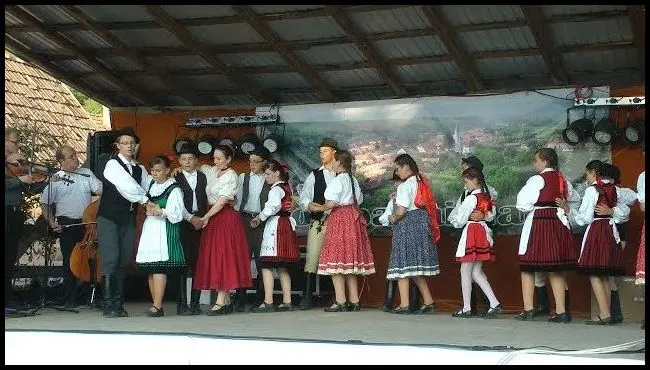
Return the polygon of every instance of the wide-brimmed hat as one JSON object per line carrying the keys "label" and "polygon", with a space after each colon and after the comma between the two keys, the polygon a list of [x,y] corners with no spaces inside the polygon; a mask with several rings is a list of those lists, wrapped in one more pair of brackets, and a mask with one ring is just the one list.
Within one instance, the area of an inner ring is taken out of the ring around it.
{"label": "wide-brimmed hat", "polygon": [[322,147],[329,147],[333,149],[338,150],[338,145],[337,141],[331,138],[323,138],[320,144],[319,143],[319,148]]}
{"label": "wide-brimmed hat", "polygon": [[467,164],[471,167],[475,168],[480,171],[482,172],[483,168],[484,167],[482,162],[475,156],[470,156],[462,159],[462,162]]}
{"label": "wide-brimmed hat", "polygon": [[271,154],[269,150],[265,146],[261,145],[257,145],[254,150],[249,154],[251,155],[255,155],[263,159],[264,160],[268,160],[271,158]]}
{"label": "wide-brimmed hat", "polygon": [[114,136],[116,140],[121,136],[130,136],[134,138],[136,142],[136,144],[139,144],[140,140],[140,139],[135,133],[134,129],[131,127],[125,127],[118,130],[114,131]]}

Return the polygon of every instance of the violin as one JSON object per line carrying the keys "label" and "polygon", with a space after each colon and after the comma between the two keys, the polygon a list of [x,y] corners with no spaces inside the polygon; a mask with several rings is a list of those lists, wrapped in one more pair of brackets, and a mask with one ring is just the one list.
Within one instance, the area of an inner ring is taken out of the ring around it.
{"label": "violin", "polygon": [[[60,176],[55,174],[58,170],[53,170],[41,164],[36,164],[22,160],[18,160],[18,163],[6,162],[6,174],[10,177],[18,177],[27,175],[31,175],[33,183],[41,183],[51,178],[53,182],[63,181],[69,184],[74,183],[72,179],[64,176]],[[81,174],[87,176],[87,175]]]}
{"label": "violin", "polygon": [[101,278],[102,274],[101,267],[99,260],[98,251],[97,227],[96,222],[99,204],[99,198],[89,204],[83,213],[81,225],[85,225],[86,228],[84,236],[80,241],[76,243],[70,257],[70,269],[74,276],[79,280],[86,282],[101,284]]}

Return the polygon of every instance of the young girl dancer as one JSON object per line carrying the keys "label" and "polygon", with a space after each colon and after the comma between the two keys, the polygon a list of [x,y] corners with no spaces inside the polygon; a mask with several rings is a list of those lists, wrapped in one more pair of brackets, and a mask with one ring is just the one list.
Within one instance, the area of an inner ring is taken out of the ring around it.
{"label": "young girl dancer", "polygon": [[[392,310],[392,304],[394,297],[395,288],[396,280],[386,280],[386,292],[384,304],[381,311],[388,312]],[[390,224],[388,218],[393,212],[395,201],[395,193],[392,193],[389,201],[385,209],[384,213],[380,216],[378,220],[382,226],[388,227]],[[403,181],[398,175],[396,170],[394,170],[392,180],[391,180],[394,187],[397,188]]]}
{"label": "young girl dancer", "polygon": [[233,308],[229,301],[228,296],[230,290],[235,289],[252,287],[252,281],[250,271],[250,253],[241,219],[237,211],[233,207],[231,201],[235,197],[237,190],[237,173],[229,167],[234,153],[229,146],[217,145],[214,151],[214,166],[203,165],[200,170],[205,173],[207,178],[207,185],[206,192],[210,207],[208,211],[201,219],[204,223],[195,276],[194,289],[203,290],[217,290],[217,296],[215,304],[207,314],[211,316],[231,313]]}
{"label": "young girl dancer", "polygon": [[[360,311],[357,279],[357,275],[369,275],[375,272],[373,256],[366,228],[366,222],[359,208],[359,204],[363,201],[361,190],[358,182],[352,174],[352,165],[353,157],[349,151],[337,151],[334,156],[333,168],[337,175],[327,186],[324,195],[326,201],[324,205],[312,203],[316,211],[322,211],[332,210],[326,222],[327,226],[325,237],[319,260],[318,275],[331,275],[335,291],[336,300],[330,307],[325,308],[325,312]],[[346,301],[345,288],[347,284],[349,301]]]}
{"label": "young girl dancer", "polygon": [[170,163],[167,157],[159,155],[153,157],[150,162],[151,172],[153,179],[149,185],[147,197],[157,206],[147,208],[147,216],[143,224],[141,236],[136,257],[136,261],[138,268],[148,273],[148,283],[153,303],[146,316],[153,317],[159,317],[164,316],[162,305],[168,274],[180,274],[186,265],[180,238],[180,223],[183,219],[183,212],[184,208],[183,195],[179,185],[174,179],[169,177],[170,169]]}
{"label": "young girl dancer", "polygon": [[492,318],[503,312],[501,305],[495,296],[487,279],[482,269],[482,262],[487,261],[495,262],[496,256],[493,247],[492,231],[487,225],[485,221],[470,221],[470,215],[476,211],[486,214],[492,210],[493,203],[483,175],[478,169],[471,167],[463,171],[461,176],[467,189],[470,193],[463,201],[457,211],[447,219],[456,228],[464,228],[458,246],[456,254],[456,261],[461,263],[461,284],[463,299],[463,306],[451,316],[466,318],[472,316],[471,304],[472,280],[481,288],[489,301],[490,307],[485,314],[485,318]]}
{"label": "young girl dancer", "polygon": [[[264,302],[258,307],[253,309],[252,312],[292,311],[291,296],[291,280],[287,268],[298,261],[300,256],[295,231],[295,220],[290,216],[292,207],[292,190],[288,183],[289,175],[287,166],[271,158],[267,163],[264,172],[265,180],[271,187],[268,194],[268,198],[261,212],[250,221],[250,227],[257,228],[262,222],[266,221],[260,251],[260,265],[264,287]],[[283,297],[282,303],[276,308],[273,304],[273,290],[274,284],[273,269],[277,269],[280,281]]]}
{"label": "young girl dancer", "polygon": [[570,321],[570,317],[565,308],[565,288],[566,282],[565,271],[574,267],[578,258],[578,251],[573,241],[573,237],[566,214],[556,203],[557,198],[567,199],[571,202],[577,201],[577,195],[573,190],[572,186],[559,171],[558,155],[553,148],[539,148],[534,155],[533,166],[539,174],[528,179],[525,186],[521,189],[517,196],[516,206],[520,211],[528,213],[523,226],[519,247],[519,259],[524,309],[515,319],[520,320],[533,320],[534,314],[533,300],[535,283],[534,272],[539,271],[548,271],[556,306],[556,313],[549,318],[549,322],[561,322],[566,323]]}
{"label": "young girl dancer", "polygon": [[622,249],[620,245],[620,239],[615,224],[615,217],[594,215],[597,204],[604,204],[611,208],[615,207],[617,203],[617,196],[614,184],[602,178],[603,172],[603,165],[601,161],[593,160],[586,165],[586,178],[590,186],[585,190],[579,210],[570,209],[566,201],[558,199],[557,204],[567,212],[571,220],[581,226],[588,225],[583,238],[580,254],[576,269],[579,273],[588,275],[598,303],[600,313],[597,320],[588,320],[586,324],[597,325],[609,325],[613,323],[610,312],[610,299],[609,276],[619,276],[623,273],[622,258]]}

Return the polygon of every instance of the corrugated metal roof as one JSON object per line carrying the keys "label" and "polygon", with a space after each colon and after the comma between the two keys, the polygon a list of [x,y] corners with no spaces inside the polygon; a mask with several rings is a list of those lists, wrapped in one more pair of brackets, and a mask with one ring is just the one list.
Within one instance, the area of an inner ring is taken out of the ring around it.
{"label": "corrugated metal roof", "polygon": [[484,84],[487,90],[515,89],[524,90],[530,89],[531,86],[545,86],[549,87],[553,85],[550,77],[546,75],[540,75],[536,76],[528,76],[525,78],[520,78],[509,80],[501,78],[497,78],[487,79],[483,81]]}
{"label": "corrugated metal roof", "polygon": [[374,69],[366,68],[362,69],[322,72],[321,74],[328,82],[334,86],[348,87],[359,86],[375,85],[384,83],[384,81]]}
{"label": "corrugated metal roof", "polygon": [[267,22],[268,26],[281,38],[287,41],[306,40],[333,37],[341,37],[346,35],[336,24],[335,22],[328,17],[314,17],[316,18],[284,20],[276,20]]}
{"label": "corrugated metal roof", "polygon": [[626,41],[630,41],[634,38],[630,22],[625,18],[616,18],[607,20],[588,22],[570,22],[553,24],[549,25],[558,46],[605,43]]}
{"label": "corrugated metal roof", "polygon": [[26,32],[22,33],[19,33],[12,37],[32,49],[39,52],[46,51],[51,51],[62,50],[62,48],[57,44],[44,37],[38,32]]}
{"label": "corrugated metal roof", "polygon": [[444,81],[426,81],[422,83],[418,83],[417,85],[409,86],[409,90],[412,90],[415,94],[420,96],[435,95],[448,95],[461,94],[467,91],[467,83],[463,80],[448,80]]}
{"label": "corrugated metal roof", "polygon": [[328,45],[313,47],[307,50],[303,50],[297,51],[308,63],[316,65],[343,63],[362,62],[366,60],[355,44],[349,43],[348,44]]}
{"label": "corrugated metal roof", "polygon": [[444,55],[447,53],[446,49],[438,36],[424,36],[420,37],[415,37],[395,39],[383,40],[373,42],[379,54],[385,59],[393,59],[406,58],[423,57]]}
{"label": "corrugated metal roof", "polygon": [[259,14],[263,14],[278,13],[286,12],[301,11],[313,9],[319,9],[325,7],[322,5],[250,5],[249,7],[253,9],[253,11]]}
{"label": "corrugated metal roof", "polygon": [[121,91],[121,88],[117,86],[110,81],[105,77],[101,75],[96,74],[94,75],[82,76],[81,80],[85,83],[96,88],[100,91],[104,91],[108,90],[113,91]]}
{"label": "corrugated metal roof", "polygon": [[130,58],[126,57],[121,57],[115,56],[117,57],[107,57],[97,58],[97,60],[106,66],[110,69],[121,71],[139,71],[143,69],[141,65]]}
{"label": "corrugated metal roof", "polygon": [[526,49],[537,47],[533,34],[528,27],[518,27],[514,28],[510,28],[489,30],[459,33],[458,37],[464,48],[468,53],[503,50]]}
{"label": "corrugated metal roof", "polygon": [[59,24],[74,23],[77,21],[69,16],[62,10],[56,5],[22,5],[21,7],[40,20],[44,22]]}
{"label": "corrugated metal roof", "polygon": [[442,62],[440,63],[418,64],[411,65],[395,66],[394,69],[397,73],[400,80],[406,83],[410,83],[422,81],[433,81],[457,79],[462,77],[460,70],[455,62]]}
{"label": "corrugated metal roof", "polygon": [[612,71],[619,69],[635,68],[638,64],[638,53],[637,49],[629,48],[631,49],[606,50],[602,51],[583,52],[565,53],[561,55],[566,69],[571,72],[578,71],[597,73]]}
{"label": "corrugated metal roof", "polygon": [[542,74],[547,73],[547,68],[541,55],[536,55],[532,56],[523,56],[502,58],[476,59],[476,65],[481,75],[487,77],[514,75],[521,75]]}
{"label": "corrugated metal roof", "polygon": [[67,70],[69,70],[75,73],[80,73],[91,72],[94,70],[84,62],[79,60],[61,60],[59,61],[54,61],[55,64]]}
{"label": "corrugated metal roof", "polygon": [[253,74],[246,76],[257,85],[266,88],[304,88],[310,86],[299,73],[263,73],[261,74]]}
{"label": "corrugated metal roof", "polygon": [[92,16],[96,21],[103,22],[129,22],[148,21],[153,20],[152,16],[140,5],[79,5],[83,10],[83,11]]}
{"label": "corrugated metal roof", "polygon": [[384,89],[362,90],[354,90],[349,92],[345,92],[345,96],[352,101],[377,100],[393,98],[395,97],[395,93],[389,88],[382,88]]}
{"label": "corrugated metal roof", "polygon": [[22,25],[22,22],[15,17],[9,13],[5,12],[5,25],[8,26],[18,25]]}
{"label": "corrugated metal roof", "polygon": [[243,23],[239,23],[235,24],[225,24],[200,26],[186,27],[188,31],[192,33],[199,41],[207,45],[224,44],[258,43],[265,42],[264,38],[259,35],[256,31],[247,24]]}
{"label": "corrugated metal roof", "polygon": [[290,93],[279,92],[281,93],[277,93],[278,97],[282,99],[282,101],[287,102],[287,104],[300,104],[321,102],[321,98],[319,94],[315,93],[294,93],[288,92]]}
{"label": "corrugated metal roof", "polygon": [[580,14],[585,14],[597,12],[616,10],[624,10],[628,7],[625,5],[600,5],[591,4],[587,5],[543,5],[543,12],[546,17],[559,16],[573,15]]}
{"label": "corrugated metal roof", "polygon": [[442,5],[442,9],[448,20],[451,26],[467,25],[471,24],[490,23],[523,19],[523,14],[519,6],[515,5]]}
{"label": "corrugated metal roof", "polygon": [[226,76],[220,75],[205,75],[203,76],[185,76],[177,79],[184,81],[184,85],[188,86],[192,86],[192,90],[197,90],[216,91],[224,89],[233,89],[237,88]]}
{"label": "corrugated metal roof", "polygon": [[254,53],[241,53],[225,54],[219,55],[219,59],[232,66],[243,67],[273,66],[285,66],[289,64],[276,52],[256,52]]}
{"label": "corrugated metal roof", "polygon": [[141,74],[133,74],[130,78],[128,82],[132,85],[139,86],[146,86],[146,90],[159,92],[168,90],[167,86],[161,81],[158,77]]}
{"label": "corrugated metal roof", "polygon": [[235,14],[234,10],[230,6],[218,5],[162,5],[163,10],[172,17],[176,19],[187,19],[200,18],[213,17],[230,16]]}
{"label": "corrugated metal roof", "polygon": [[408,30],[416,30],[428,28],[429,24],[426,18],[419,7],[412,7],[410,8],[404,8],[365,12],[347,12],[348,16],[351,18],[353,23],[364,33],[377,33]]}
{"label": "corrugated metal roof", "polygon": [[[229,95],[217,95],[216,97],[222,105],[244,106],[255,106],[257,103],[247,95],[239,94],[233,94]],[[219,105],[218,103],[214,105]]]}
{"label": "corrugated metal roof", "polygon": [[81,47],[102,48],[108,48],[114,46],[98,36],[98,35],[91,31],[81,30],[71,30],[69,31],[61,32],[65,37],[74,43]]}
{"label": "corrugated metal roof", "polygon": [[143,47],[167,47],[182,46],[183,44],[172,34],[168,30],[161,28],[155,29],[128,29],[112,30],[111,32],[126,44],[136,48]]}
{"label": "corrugated metal roof", "polygon": [[146,59],[149,63],[166,69],[167,70],[200,69],[205,68],[211,68],[211,66],[199,56],[195,55],[188,55],[186,56],[170,56],[148,57]]}

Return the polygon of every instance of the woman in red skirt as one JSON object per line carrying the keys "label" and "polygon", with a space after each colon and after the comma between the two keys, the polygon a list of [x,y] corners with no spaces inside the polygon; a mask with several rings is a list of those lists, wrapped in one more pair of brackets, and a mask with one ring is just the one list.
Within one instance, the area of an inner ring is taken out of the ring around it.
{"label": "woman in red skirt", "polygon": [[456,228],[464,227],[456,253],[456,261],[461,263],[461,286],[463,298],[463,307],[451,316],[464,318],[472,317],[471,302],[472,280],[478,285],[489,300],[490,306],[486,313],[485,318],[491,318],[503,312],[502,308],[493,291],[482,268],[483,261],[495,262],[496,256],[493,247],[492,232],[485,221],[470,221],[470,215],[476,211],[486,215],[491,211],[494,205],[484,179],[483,173],[476,168],[470,167],[463,171],[461,176],[466,188],[470,193],[459,206],[457,211],[449,216],[448,221]]}
{"label": "woman in red skirt", "polygon": [[194,284],[194,290],[217,290],[217,298],[212,310],[207,313],[211,316],[225,314],[232,312],[232,306],[229,301],[229,291],[233,289],[252,287],[250,268],[250,253],[242,222],[240,217],[231,204],[237,192],[237,173],[229,167],[234,153],[230,147],[223,145],[216,145],[214,152],[214,160],[215,166],[202,166],[201,171],[205,173],[207,178],[207,185],[206,192],[210,209],[201,219],[204,224],[198,256]]}
{"label": "woman in red skirt", "polygon": [[515,319],[520,320],[533,320],[535,311],[533,305],[535,279],[534,272],[548,272],[554,296],[556,313],[550,317],[547,321],[567,323],[571,320],[565,305],[565,292],[566,282],[565,271],[574,268],[579,255],[573,237],[566,214],[556,203],[556,199],[566,199],[571,203],[579,201],[579,197],[573,190],[571,183],[566,180],[559,170],[558,156],[553,148],[539,148],[534,155],[533,166],[540,174],[530,177],[517,196],[516,208],[520,211],[528,213],[523,225],[519,247],[519,259],[524,309]]}
{"label": "woman in red skirt", "polygon": [[[291,217],[292,201],[292,190],[288,183],[289,175],[286,165],[272,159],[267,162],[264,173],[265,181],[272,186],[268,194],[268,199],[259,215],[253,218],[249,223],[252,228],[258,227],[262,221],[266,221],[260,251],[260,265],[264,287],[264,302],[258,307],[253,309],[252,312],[292,311],[291,296],[291,280],[287,268],[299,261],[300,255],[296,239],[295,220]],[[280,281],[283,297],[282,303],[275,308],[273,301],[273,292],[274,282],[273,269],[277,269]]]}
{"label": "woman in red skirt", "polygon": [[[641,234],[641,238],[637,256],[636,273],[636,284],[641,285],[645,285],[645,217],[644,220]],[[645,213],[645,170],[638,176],[637,187],[637,196],[640,206],[641,211]]]}
{"label": "woman in red skirt", "polygon": [[[622,249],[618,232],[615,224],[617,216],[600,216],[595,213],[597,205],[602,204],[614,209],[617,203],[617,197],[616,188],[613,182],[602,178],[604,171],[603,163],[598,160],[592,160],[586,166],[586,180],[591,185],[586,189],[578,210],[569,208],[565,200],[558,200],[558,203],[575,223],[581,226],[588,225],[584,235],[576,270],[580,273],[589,276],[594,293],[598,303],[600,313],[597,320],[588,320],[586,324],[597,325],[609,325],[613,324],[610,311],[610,297],[609,276],[621,276],[624,272],[622,261]],[[627,213],[629,213],[629,208],[625,207]],[[621,215],[626,218],[628,214]]]}
{"label": "woman in red skirt", "polygon": [[[336,151],[333,168],[337,175],[326,188],[324,196],[326,201],[324,205],[312,203],[318,211],[332,210],[327,220],[327,227],[319,261],[318,270],[318,275],[331,275],[335,291],[336,301],[331,307],[325,309],[326,312],[360,311],[358,291],[357,275],[369,275],[375,272],[373,256],[366,228],[366,222],[359,208],[362,198],[361,190],[357,180],[351,173],[353,157],[349,151]],[[346,300],[345,288],[347,282],[349,304]]]}

